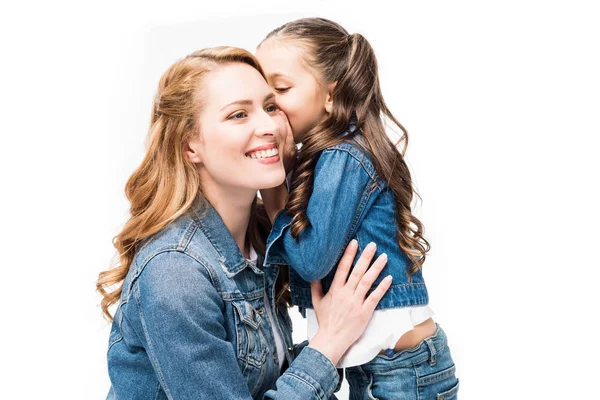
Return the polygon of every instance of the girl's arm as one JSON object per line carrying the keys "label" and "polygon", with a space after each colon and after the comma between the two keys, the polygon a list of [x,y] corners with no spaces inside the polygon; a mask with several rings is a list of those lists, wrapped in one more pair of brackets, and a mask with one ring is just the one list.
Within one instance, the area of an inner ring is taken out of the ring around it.
{"label": "girl's arm", "polygon": [[[369,171],[361,162],[362,152],[335,148],[323,151],[315,167],[312,195],[309,200],[306,213],[310,223],[300,234],[298,239],[292,238],[290,226],[293,216],[286,212],[280,212],[275,219],[272,231],[267,241],[266,264],[288,263],[305,280],[309,282],[322,279],[334,268],[348,242],[353,238],[357,228],[375,196],[374,189],[369,188],[376,183],[375,171]],[[368,243],[361,243],[361,249]]]}
{"label": "girl's arm", "polygon": [[[160,383],[169,398],[206,398],[251,399],[251,394],[237,362],[237,356],[230,342],[226,340],[225,322],[223,313],[225,305],[210,279],[210,275],[203,265],[185,253],[174,251],[168,251],[157,255],[148,262],[138,279],[137,288],[130,301],[135,301],[139,314],[139,332]],[[318,297],[318,286],[315,287],[317,299],[321,299],[318,318],[323,324],[317,335],[276,382],[277,389],[269,391],[265,396],[271,399],[321,399],[330,397],[338,383],[339,377],[334,364],[364,330],[376,305],[390,285],[382,283],[379,290],[374,292],[365,300],[365,292],[356,287],[370,287],[384,265],[376,262],[367,274],[353,273],[347,283],[343,284],[357,249],[349,249],[348,255],[340,265],[340,273],[346,275],[338,280],[340,285],[325,296]],[[363,264],[368,265],[373,254],[364,254]],[[363,279],[366,285],[356,284]]]}
{"label": "girl's arm", "polygon": [[288,192],[286,183],[285,182],[280,185],[274,188],[260,190],[261,197],[263,201],[264,206],[270,221],[273,222],[280,211],[284,209],[287,200]]}

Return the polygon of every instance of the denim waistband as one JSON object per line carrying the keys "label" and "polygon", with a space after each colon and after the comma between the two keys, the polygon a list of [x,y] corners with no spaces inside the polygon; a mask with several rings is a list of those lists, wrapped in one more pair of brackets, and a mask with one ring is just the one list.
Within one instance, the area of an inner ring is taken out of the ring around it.
{"label": "denim waistband", "polygon": [[378,355],[372,360],[360,367],[366,371],[375,371],[388,370],[392,368],[404,367],[422,363],[428,360],[430,364],[435,365],[436,361],[436,356],[447,348],[447,338],[445,333],[441,327],[436,322],[436,330],[434,334],[424,339],[415,347],[408,349],[401,350],[390,356],[382,354]]}

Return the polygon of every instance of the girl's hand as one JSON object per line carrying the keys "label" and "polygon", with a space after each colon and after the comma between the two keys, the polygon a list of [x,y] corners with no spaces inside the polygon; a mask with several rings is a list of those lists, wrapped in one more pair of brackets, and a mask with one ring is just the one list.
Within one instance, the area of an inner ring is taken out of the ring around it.
{"label": "girl's hand", "polygon": [[375,253],[376,247],[374,243],[370,243],[364,250],[348,279],[348,275],[357,251],[358,245],[357,240],[352,240],[346,249],[344,254],[338,265],[336,273],[330,289],[325,296],[320,281],[311,282],[312,301],[318,322],[318,330],[308,346],[316,349],[330,359],[334,366],[351,345],[361,336],[369,322],[376,306],[392,283],[391,276],[386,277],[365,300],[365,296],[387,262],[387,256],[382,253],[369,269],[368,267]]}
{"label": "girl's hand", "polygon": [[292,131],[291,126],[287,117],[285,113],[280,110],[280,116],[283,118],[286,128],[283,135],[283,150],[282,159],[286,175],[290,173],[293,169],[295,164],[297,150]]}

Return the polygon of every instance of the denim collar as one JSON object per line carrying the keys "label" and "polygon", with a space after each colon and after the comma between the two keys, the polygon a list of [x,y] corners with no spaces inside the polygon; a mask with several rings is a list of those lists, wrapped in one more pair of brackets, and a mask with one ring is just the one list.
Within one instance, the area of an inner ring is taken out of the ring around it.
{"label": "denim collar", "polygon": [[251,267],[253,271],[259,274],[265,273],[252,263],[248,262],[243,256],[236,242],[220,216],[208,200],[198,196],[195,200],[191,208],[195,219],[198,223],[200,229],[212,245],[219,256],[219,264],[228,277],[232,277],[247,267]]}

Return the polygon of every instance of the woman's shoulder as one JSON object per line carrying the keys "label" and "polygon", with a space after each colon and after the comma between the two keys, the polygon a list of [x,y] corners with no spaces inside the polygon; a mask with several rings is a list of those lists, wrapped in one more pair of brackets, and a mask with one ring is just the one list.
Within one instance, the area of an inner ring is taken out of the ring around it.
{"label": "woman's shoulder", "polygon": [[189,266],[204,272],[211,277],[215,275],[212,266],[218,264],[218,254],[214,249],[204,232],[200,227],[200,221],[194,214],[187,212],[157,232],[138,244],[132,264],[136,275],[140,274],[149,266],[166,264],[170,262]]}

